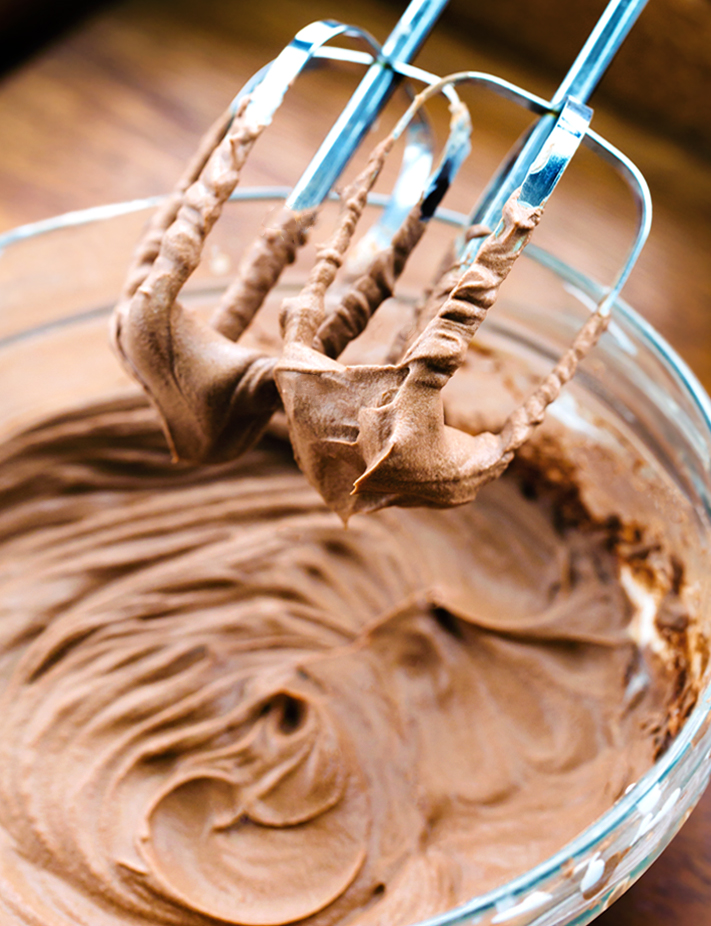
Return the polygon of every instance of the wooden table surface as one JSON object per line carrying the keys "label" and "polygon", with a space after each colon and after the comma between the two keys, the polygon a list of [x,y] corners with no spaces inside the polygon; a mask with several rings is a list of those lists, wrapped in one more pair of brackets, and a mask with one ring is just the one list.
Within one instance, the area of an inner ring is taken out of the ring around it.
{"label": "wooden table surface", "polygon": [[[264,3],[212,0],[130,0],[97,14],[0,82],[0,231],[65,211],[167,191],[201,135],[251,73],[276,54],[300,26],[314,19],[340,15],[384,38],[398,17],[393,8],[366,0],[350,0],[346,13],[331,0],[270,0]],[[610,112],[596,111],[594,127],[635,160],[647,177],[654,197],[655,219],[650,240],[626,288],[624,297],[657,327],[686,360],[707,389],[711,387],[711,166],[671,140],[634,127]],[[671,845],[635,886],[597,921],[603,926],[711,926],[711,790]],[[584,160],[572,179],[565,178],[550,207],[539,241],[552,243],[562,255],[607,279],[630,232],[632,211],[617,182]],[[288,183],[294,180],[332,119],[345,83],[338,79],[315,84],[275,129],[271,143],[256,148],[250,166],[250,183]],[[477,38],[440,25],[421,53],[417,63],[441,74],[461,69],[489,69],[548,97],[554,81],[536,70],[535,63],[491,55]],[[467,210],[487,176],[523,125],[519,113],[477,97],[474,103],[476,161],[450,206]]]}

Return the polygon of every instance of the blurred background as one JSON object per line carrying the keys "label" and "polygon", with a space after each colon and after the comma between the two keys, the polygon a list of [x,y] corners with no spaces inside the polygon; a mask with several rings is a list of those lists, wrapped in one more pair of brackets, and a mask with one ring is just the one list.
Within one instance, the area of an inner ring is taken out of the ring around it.
{"label": "blurred background", "polygon": [[[707,0],[652,0],[607,74],[598,97],[619,112],[676,139],[708,157],[711,153],[711,3]],[[564,74],[603,8],[599,0],[488,0],[451,0],[439,27],[465,34],[470,44],[510,58],[524,57],[542,72]],[[5,73],[67,31],[93,12],[121,5],[105,0],[0,0],[0,65]],[[208,2],[210,18],[224,27],[237,27],[233,13],[243,8],[253,14],[250,4],[217,2]],[[166,13],[181,18],[190,10],[191,4],[145,0],[143,6],[163,7]],[[322,6],[327,15],[348,18],[330,2]],[[389,0],[389,5],[396,11],[404,5]],[[205,3],[195,4],[201,14],[205,11]],[[309,8],[294,1],[295,10]],[[273,8],[276,13],[284,4],[282,0]]]}
{"label": "blurred background", "polygon": [[[406,5],[392,0],[141,0],[0,0],[0,231],[67,211],[169,191],[201,135],[252,73],[277,54],[299,28],[314,19],[333,17],[363,26],[383,41]],[[651,0],[592,98],[593,127],[634,160],[644,173],[653,193],[655,214],[650,240],[623,294],[680,352],[708,390],[711,382],[711,0]],[[605,7],[605,0],[452,0],[416,62],[440,75],[460,69],[488,70],[549,98]],[[536,240],[606,281],[620,261],[631,232],[633,213],[627,192],[612,174],[583,152],[556,192]],[[678,838],[637,885],[597,921],[602,926],[711,926],[711,793],[707,795]],[[306,82],[249,160],[249,183],[293,183],[358,78],[347,73]],[[467,213],[488,176],[527,123],[527,116],[516,108],[474,93],[466,98],[475,119],[473,163],[446,204]],[[438,133],[444,129],[444,113],[434,116]]]}
{"label": "blurred background", "polygon": [[[201,134],[249,76],[279,51],[300,27],[315,19],[334,16],[365,27],[382,42],[406,4],[387,0],[271,0],[0,0],[0,230],[74,209],[168,191]],[[649,242],[623,295],[673,343],[707,387],[711,389],[711,167],[711,0],[651,0],[591,100],[595,113],[593,127],[634,160],[645,173],[654,197],[655,217]],[[417,64],[441,74],[461,69],[489,70],[549,98],[605,6],[605,0],[452,0],[419,56]],[[629,240],[633,216],[627,192],[583,153],[553,199],[538,241],[605,282],[610,280]],[[277,146],[260,148],[249,162],[253,183],[293,183],[358,78],[352,76],[310,85],[310,97],[295,101],[272,137],[279,135]],[[474,152],[458,197],[446,204],[468,212],[491,171],[526,124],[526,117],[514,107],[474,95],[466,98],[475,119]]]}

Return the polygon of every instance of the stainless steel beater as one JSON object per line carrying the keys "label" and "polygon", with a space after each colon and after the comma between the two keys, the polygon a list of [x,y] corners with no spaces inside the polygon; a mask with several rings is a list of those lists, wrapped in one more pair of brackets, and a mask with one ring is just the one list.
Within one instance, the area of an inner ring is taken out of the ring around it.
{"label": "stainless steel beater", "polygon": [[[554,96],[548,101],[491,74],[469,71],[456,79],[480,85],[536,113],[540,118],[509,153],[469,215],[468,224],[497,228],[504,203],[517,188],[522,187],[522,201],[535,207],[546,202],[581,141],[618,170],[631,189],[638,208],[638,224],[632,245],[612,286],[608,290],[602,311],[607,311],[624,284],[644,244],[651,224],[651,200],[646,182],[632,162],[589,127],[593,112],[586,104],[614,56],[648,0],[611,0]],[[267,125],[295,77],[310,62],[341,60],[367,64],[366,74],[294,188],[286,196],[286,206],[296,212],[317,207],[327,196],[398,82],[403,78],[430,86],[439,78],[409,64],[446,5],[446,0],[413,0],[382,47],[362,29],[333,21],[319,21],[304,28],[272,63],[255,75],[235,98],[234,107],[247,95],[251,95],[250,110],[256,122]],[[381,218],[366,236],[378,248],[386,245],[413,204],[422,196],[422,218],[431,218],[468,150],[465,128],[453,123],[445,153],[435,174],[430,177],[433,142],[425,120],[420,116],[409,128],[402,170]],[[461,234],[458,244],[461,269],[473,264],[482,240]],[[338,35],[348,35],[365,44],[367,51],[359,52],[326,44]]]}
{"label": "stainless steel beater", "polygon": [[[642,176],[628,160],[589,128],[592,111],[585,102],[645,1],[613,0],[551,102],[489,74],[467,71],[439,78],[408,63],[443,5],[442,0],[415,0],[382,49],[364,31],[329,20],[306,25],[272,63],[256,74],[209,131],[173,193],[159,208],[138,246],[113,321],[114,344],[127,369],[140,381],[160,411],[175,458],[202,461],[238,456],[255,443],[276,412],[283,411],[298,463],[330,507],[346,521],[351,514],[393,504],[449,506],[473,499],[481,486],[499,475],[544,418],[545,411],[608,326],[610,309],[638,254],[650,225],[649,195]],[[626,261],[611,288],[601,290],[593,311],[549,372],[497,431],[472,434],[446,424],[441,389],[464,362],[470,343],[541,216],[545,204],[582,141],[611,161],[629,182],[639,206],[638,231]],[[309,62],[335,59],[364,62],[367,74],[299,182],[243,256],[238,273],[220,297],[208,324],[191,314],[179,299],[181,288],[201,261],[205,240],[237,186],[246,160],[294,81]],[[381,304],[395,293],[397,281],[469,150],[470,117],[456,90],[464,83],[484,86],[541,116],[496,174],[470,216],[431,292],[400,320],[384,363],[347,366],[337,359],[364,330]],[[400,77],[413,100],[392,131],[374,147],[358,176],[345,188],[335,229],[320,247],[299,295],[280,300],[280,350],[275,353],[243,335],[308,236],[321,204]],[[353,265],[351,243],[384,162],[399,138],[405,138],[402,169],[382,216],[357,243],[364,260]],[[434,169],[434,143],[422,107],[438,93],[448,97],[450,132]],[[367,45],[365,53],[328,45],[331,39],[346,34]],[[347,259],[353,272],[333,290],[336,300],[327,306],[327,293]],[[468,231],[472,224],[486,227],[486,240]],[[308,389],[316,390],[319,399],[309,402]],[[411,83],[425,84],[415,96]]]}

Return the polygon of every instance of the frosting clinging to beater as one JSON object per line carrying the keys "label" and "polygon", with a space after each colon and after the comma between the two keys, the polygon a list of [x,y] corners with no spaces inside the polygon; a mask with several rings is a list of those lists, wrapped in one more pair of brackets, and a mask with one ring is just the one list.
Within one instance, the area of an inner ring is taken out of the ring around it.
{"label": "frosting clinging to beater", "polygon": [[[300,214],[283,211],[246,256],[236,281],[229,287],[209,325],[179,304],[179,291],[199,261],[206,237],[238,180],[241,169],[260,131],[246,121],[244,105],[231,122],[221,121],[180,183],[175,197],[152,224],[138,250],[127,286],[115,313],[114,340],[121,358],[158,407],[171,447],[178,458],[199,461],[236,457],[254,444],[282,403],[299,465],[330,507],[343,517],[391,505],[449,507],[473,499],[481,486],[500,475],[543,417],[545,410],[607,325],[607,318],[597,312],[562,360],[530,398],[509,417],[501,432],[473,434],[445,425],[440,390],[463,363],[470,342],[541,215],[541,210],[519,202],[516,192],[505,205],[501,226],[484,241],[472,266],[447,281],[429,323],[402,356],[385,365],[343,365],[335,358],[360,334],[379,305],[393,293],[397,279],[427,225],[415,206],[397,233],[335,307],[326,311],[326,296],[345,257],[372,187],[396,138],[393,133],[376,147],[362,172],[344,192],[342,214],[329,240],[322,247],[300,295],[284,301],[281,316],[283,350],[276,356],[238,342],[286,264],[293,260],[315,218],[314,212]],[[396,331],[391,354],[408,340]]]}

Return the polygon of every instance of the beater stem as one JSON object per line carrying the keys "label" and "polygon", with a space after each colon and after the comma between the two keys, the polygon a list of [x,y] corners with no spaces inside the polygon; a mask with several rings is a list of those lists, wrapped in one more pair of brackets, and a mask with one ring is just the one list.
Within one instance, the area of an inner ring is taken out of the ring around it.
{"label": "beater stem", "polygon": [[412,0],[392,32],[383,45],[380,54],[369,69],[291,193],[286,204],[291,210],[298,211],[315,208],[324,200],[389,97],[398,79],[389,61],[408,62],[415,56],[448,0]]}
{"label": "beater stem", "polygon": [[[550,101],[551,112],[541,117],[521,142],[517,144],[487,186],[482,196],[469,217],[468,224],[494,228],[498,225],[504,205],[511,195],[523,182],[531,166],[535,162],[554,127],[559,113],[568,96],[584,104],[594,90],[609,64],[646,4],[648,0],[611,0],[563,81]],[[472,239],[463,249],[463,260],[468,265],[473,261],[483,239]]]}

